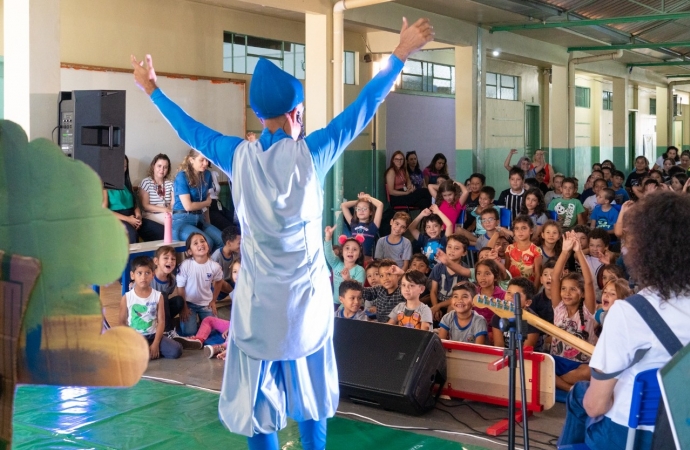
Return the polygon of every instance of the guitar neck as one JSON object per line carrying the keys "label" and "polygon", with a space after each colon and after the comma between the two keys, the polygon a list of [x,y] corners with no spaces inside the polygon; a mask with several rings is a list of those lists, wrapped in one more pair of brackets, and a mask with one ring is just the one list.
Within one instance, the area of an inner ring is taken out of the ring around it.
{"label": "guitar neck", "polygon": [[[529,324],[543,332],[559,339],[576,349],[585,354],[591,356],[594,350],[594,345],[573,335],[562,329],[530,312],[523,309],[522,314],[523,319]],[[484,296],[476,296],[474,302],[476,306],[488,308],[500,317],[509,319],[514,317],[515,306],[512,301],[503,300]]]}

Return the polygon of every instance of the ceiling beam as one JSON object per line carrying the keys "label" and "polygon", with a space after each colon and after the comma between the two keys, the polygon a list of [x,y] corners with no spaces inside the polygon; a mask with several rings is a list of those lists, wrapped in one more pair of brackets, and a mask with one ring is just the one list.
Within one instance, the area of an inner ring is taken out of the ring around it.
{"label": "ceiling beam", "polygon": [[555,22],[544,22],[521,24],[491,26],[490,32],[525,30],[534,29],[565,28],[621,23],[642,22],[648,22],[664,20],[676,20],[690,17],[690,12],[676,12],[678,13],[656,14],[633,16],[614,17],[598,19],[571,20]]}
{"label": "ceiling beam", "polygon": [[594,51],[621,50],[642,49],[672,48],[677,47],[690,47],[690,41],[683,41],[679,42],[646,43],[621,44],[594,46],[568,47],[567,51],[570,52],[581,51],[585,52]]}
{"label": "ceiling beam", "polygon": [[627,64],[627,67],[650,67],[673,66],[683,66],[687,65],[690,66],[690,61],[665,61],[661,62],[651,62],[635,63],[631,63]]}

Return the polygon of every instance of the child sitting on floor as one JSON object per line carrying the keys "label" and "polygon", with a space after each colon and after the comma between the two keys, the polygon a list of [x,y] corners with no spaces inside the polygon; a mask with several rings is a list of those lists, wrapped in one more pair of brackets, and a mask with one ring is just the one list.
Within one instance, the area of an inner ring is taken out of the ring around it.
{"label": "child sitting on floor", "polygon": [[123,296],[120,303],[119,312],[120,323],[132,328],[143,336],[149,343],[150,359],[156,359],[160,357],[176,359],[180,357],[183,346],[164,335],[165,315],[163,304],[163,297],[161,293],[151,288],[154,270],[154,265],[152,259],[143,255],[134,259],[131,264],[131,277],[134,283],[132,289]]}
{"label": "child sitting on floor", "polygon": [[459,342],[466,342],[480,344],[485,344],[487,339],[487,322],[482,316],[473,311],[473,300],[477,292],[473,284],[468,282],[465,282],[453,287],[451,301],[453,310],[444,315],[439,324],[438,335],[441,339],[447,339]]}
{"label": "child sitting on floor", "polygon": [[[186,339],[198,341],[202,346],[210,335],[212,331],[220,332],[223,339],[226,340],[229,333],[230,321],[218,318],[218,317],[211,316],[205,318],[202,322],[195,336],[190,337]],[[224,361],[226,345],[224,342],[223,344],[209,345],[204,346],[209,359],[215,357]],[[234,285],[237,283],[241,263],[237,258],[230,267],[231,279]],[[230,295],[234,301],[234,291]],[[174,338],[179,342],[179,338]]]}
{"label": "child sitting on floor", "polygon": [[[515,296],[519,294],[521,307],[526,311],[535,313],[529,308],[535,295],[535,291],[534,284],[522,276],[510,280],[504,299],[515,302]],[[500,329],[500,317],[495,314],[491,321],[494,346],[504,348],[508,348],[509,342],[509,333]],[[532,347],[536,351],[541,351],[542,343],[540,337],[540,330],[528,324],[528,328],[524,334],[526,337],[523,343],[523,347]]]}
{"label": "child sitting on floor", "polygon": [[195,232],[190,234],[186,240],[187,254],[192,257],[187,259],[181,264],[177,278],[178,292],[186,300],[183,309],[180,313],[180,326],[182,335],[189,336],[196,334],[198,327],[198,323],[208,316],[217,316],[216,301],[221,289],[223,281],[223,275],[221,266],[210,258],[210,249],[203,234]]}
{"label": "child sitting on floor", "polygon": [[156,251],[153,260],[155,267],[154,275],[150,286],[163,294],[163,305],[165,309],[165,328],[166,336],[172,339],[178,336],[174,326],[173,319],[182,311],[184,304],[184,300],[181,296],[177,295],[177,288],[176,279],[173,273],[176,268],[176,254],[174,248],[170,246],[161,246]]}
{"label": "child sitting on floor", "polygon": [[241,241],[241,235],[240,228],[234,225],[231,225],[222,230],[221,236],[224,243],[223,247],[219,248],[212,254],[211,259],[220,265],[223,271],[223,284],[221,290],[224,294],[230,293],[233,289],[230,268],[234,260],[239,258],[239,254]]}

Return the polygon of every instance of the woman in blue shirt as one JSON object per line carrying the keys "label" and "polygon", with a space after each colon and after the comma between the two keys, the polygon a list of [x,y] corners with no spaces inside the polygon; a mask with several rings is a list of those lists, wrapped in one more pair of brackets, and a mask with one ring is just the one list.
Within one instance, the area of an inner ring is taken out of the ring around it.
{"label": "woman in blue shirt", "polygon": [[204,209],[210,207],[211,199],[207,192],[213,186],[211,173],[207,169],[209,162],[200,152],[192,149],[187,155],[182,163],[174,181],[173,230],[173,240],[185,241],[191,233],[196,232],[203,234],[213,251],[222,246],[221,231],[205,220]]}

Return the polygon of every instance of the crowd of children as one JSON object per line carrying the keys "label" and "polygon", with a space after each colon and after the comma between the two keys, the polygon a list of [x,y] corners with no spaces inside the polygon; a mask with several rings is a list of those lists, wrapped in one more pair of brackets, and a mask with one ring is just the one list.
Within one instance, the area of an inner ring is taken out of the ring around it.
{"label": "crowd of children", "polygon": [[[680,173],[669,164],[658,170],[659,180],[641,156],[636,161],[635,171],[628,178],[608,160],[594,165],[586,183],[553,171],[549,165],[549,180],[545,182],[546,169],[543,162],[536,166],[521,157],[520,166],[507,166],[509,187],[494,201],[496,192],[481,174],[474,174],[463,183],[451,179],[446,173],[426,171],[431,175],[418,188],[427,188],[435,202],[429,208],[396,212],[390,221],[390,235],[375,236],[373,258],[366,258],[361,266],[352,257],[367,251],[362,244],[372,237],[355,229],[357,222],[371,223],[377,228],[381,226],[381,203],[362,193],[357,201],[342,203],[343,213],[355,206],[358,215],[345,214],[351,232],[352,251],[346,257],[344,246],[339,260],[329,257],[333,272],[334,298],[337,304],[336,318],[374,321],[435,332],[443,339],[499,346],[508,345],[492,309],[474,304],[477,295],[509,300],[518,294],[523,308],[582,340],[595,345],[602,329],[606,312],[617,299],[627,298],[633,291],[634,281],[628,278],[621,254],[626,251],[622,223],[626,210],[640,198],[656,190],[688,191],[687,171]],[[588,355],[530,325],[523,346],[551,353],[556,361],[557,387],[566,391],[579,381],[589,379]],[[330,253],[331,228],[326,229],[326,255]]]}
{"label": "crowd of children", "polygon": [[[637,157],[634,171],[627,177],[608,160],[594,166],[584,186],[577,180],[522,158],[518,166],[507,166],[509,186],[494,203],[495,189],[485,185],[485,176],[476,173],[463,183],[450,179],[440,156],[420,174],[418,165],[409,175],[417,182],[416,187],[428,189],[435,203],[421,210],[397,211],[390,220],[390,234],[383,236],[379,233],[384,215],[384,203],[364,192],[340,205],[349,235],[333,238],[335,227],[325,227],[324,255],[332,270],[333,300],[336,319],[371,321],[435,332],[443,339],[504,347],[508,341],[491,309],[474,304],[477,295],[512,301],[519,296],[521,307],[584,341],[596,345],[608,310],[617,299],[625,298],[633,292],[634,280],[629,280],[620,254],[626,252],[622,222],[628,209],[639,198],[659,189],[687,192],[690,188],[687,173],[673,159],[679,155],[669,148],[668,156],[650,172],[646,158]],[[232,224],[222,231],[223,245],[212,254],[203,234],[193,233],[187,240],[186,259],[178,266],[174,249],[165,246],[158,249],[154,258],[136,258],[132,263],[133,289],[121,298],[120,319],[148,339],[151,357],[178,358],[184,349],[205,349],[209,357],[224,358],[224,344],[207,345],[210,334],[216,331],[224,341],[230,331],[231,322],[217,318],[216,301],[231,294],[239,272],[240,229]],[[554,355],[558,388],[568,391],[576,382],[590,379],[589,357],[556,337],[551,337],[530,325],[522,345]]]}

